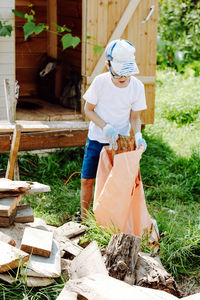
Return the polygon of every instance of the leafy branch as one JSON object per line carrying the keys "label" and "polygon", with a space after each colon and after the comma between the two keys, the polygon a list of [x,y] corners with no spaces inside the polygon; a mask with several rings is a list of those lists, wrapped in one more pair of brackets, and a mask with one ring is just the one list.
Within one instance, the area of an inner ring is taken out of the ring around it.
{"label": "leafy branch", "polygon": [[32,9],[32,5],[30,5],[30,12],[25,14],[21,12],[14,9],[12,11],[15,15],[26,20],[26,22],[23,26],[23,28],[25,40],[27,40],[28,37],[33,34],[37,35],[46,30],[47,32],[51,32],[56,34],[62,36],[61,39],[62,45],[64,50],[70,47],[71,45],[74,49],[80,42],[80,38],[76,36],[72,36],[71,31],[72,30],[68,28],[64,25],[65,26],[60,26],[56,24],[54,24],[56,27],[57,31],[52,31],[50,30],[48,25],[41,23],[36,23],[35,15],[35,11]]}

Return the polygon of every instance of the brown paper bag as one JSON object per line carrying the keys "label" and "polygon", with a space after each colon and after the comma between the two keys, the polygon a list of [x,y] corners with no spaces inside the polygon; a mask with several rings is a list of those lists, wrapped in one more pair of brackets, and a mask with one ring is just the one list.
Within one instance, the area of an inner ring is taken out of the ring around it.
{"label": "brown paper bag", "polygon": [[134,150],[134,139],[128,136],[125,143],[124,141],[118,143],[119,147],[115,153],[109,150],[108,146],[104,147],[101,152],[96,179],[94,199],[93,210],[98,224],[114,228],[113,225],[121,231],[122,233],[133,234],[139,237],[146,231],[149,238],[151,235],[151,240],[159,240],[159,234],[154,226],[153,221],[147,210],[145,199],[144,192],[139,170],[139,164],[142,153],[142,149]]}

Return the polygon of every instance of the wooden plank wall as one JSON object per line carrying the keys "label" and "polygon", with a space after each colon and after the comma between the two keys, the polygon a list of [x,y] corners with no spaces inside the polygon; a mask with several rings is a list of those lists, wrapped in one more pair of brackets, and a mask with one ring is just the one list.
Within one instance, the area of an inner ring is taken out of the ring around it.
{"label": "wooden plank wall", "polygon": [[[5,120],[7,116],[6,115],[6,109],[4,89],[4,82],[3,84],[4,79],[8,78],[10,80],[11,88],[11,98],[14,102],[15,84],[15,33],[13,30],[11,37],[0,37],[0,120]],[[6,20],[8,20],[8,23],[14,26],[14,16],[12,12],[12,10],[14,7],[14,0],[1,0],[0,3],[0,19],[1,21]]]}
{"label": "wooden plank wall", "polygon": [[[122,37],[123,38],[128,39],[133,43],[136,48],[136,61],[140,72],[139,76],[156,76],[156,62],[157,40],[157,33],[158,11],[158,0],[142,0],[138,6]],[[142,119],[145,124],[154,123],[155,99],[155,83],[153,84],[145,84],[145,90],[148,110],[143,112],[142,113]],[[150,7],[154,4],[155,9],[150,19],[145,23],[140,22],[145,19],[150,11]]]}
{"label": "wooden plank wall", "polygon": [[[77,36],[81,38],[82,24],[82,0],[58,0],[57,2],[58,20],[58,24],[62,26],[63,25],[67,25],[65,26],[73,31],[71,32],[73,36]],[[59,53],[58,57],[62,59],[64,66],[64,74],[67,74],[70,70],[74,70],[80,73],[81,75],[81,44],[80,44],[75,48],[70,47],[64,51],[63,52],[61,43],[58,43],[59,47],[58,52]]]}
{"label": "wooden plank wall", "polygon": [[[36,76],[38,69],[47,53],[47,33],[43,32],[37,36],[33,36],[29,37],[25,42],[22,27],[25,21],[21,18],[17,17],[15,18],[16,32],[16,78],[19,82],[20,88],[20,96],[36,96]],[[48,2],[45,0],[15,0],[16,7],[15,9],[24,13],[29,11],[28,5],[33,4],[33,8],[36,14],[35,13],[36,23],[43,23],[47,24],[47,6]]]}

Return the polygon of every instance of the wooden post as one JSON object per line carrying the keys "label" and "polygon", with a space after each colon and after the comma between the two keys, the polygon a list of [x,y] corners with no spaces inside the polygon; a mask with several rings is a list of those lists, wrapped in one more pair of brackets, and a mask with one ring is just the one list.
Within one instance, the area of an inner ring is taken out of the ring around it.
{"label": "wooden post", "polygon": [[10,154],[8,162],[6,174],[6,178],[10,179],[12,180],[14,172],[15,163],[17,158],[17,155],[19,147],[21,133],[21,129],[22,129],[21,125],[17,124],[15,126],[12,142],[11,147]]}

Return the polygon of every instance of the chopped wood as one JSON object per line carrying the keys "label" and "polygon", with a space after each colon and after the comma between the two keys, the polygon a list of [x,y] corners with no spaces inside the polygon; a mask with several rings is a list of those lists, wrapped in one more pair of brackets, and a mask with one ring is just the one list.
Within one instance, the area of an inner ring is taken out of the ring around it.
{"label": "chopped wood", "polygon": [[30,189],[31,187],[29,182],[23,181],[14,181],[4,178],[0,178],[0,191],[1,193],[4,192],[22,192],[22,193]]}
{"label": "chopped wood", "polygon": [[22,181],[13,181],[8,179],[2,178],[0,178],[0,198],[12,196],[17,196],[23,194],[34,194],[38,193],[49,192],[51,191],[50,186],[36,182]]}
{"label": "chopped wood", "polygon": [[15,216],[16,216],[17,208],[15,208],[12,212],[12,214],[8,217],[1,217],[0,215],[0,227],[9,227],[13,224]]}
{"label": "chopped wood", "polygon": [[62,276],[63,276],[65,280],[69,280],[71,277],[70,267],[71,265],[71,260],[67,259],[61,258],[61,270]]}
{"label": "chopped wood", "polygon": [[[25,284],[29,287],[42,287],[50,285],[54,283],[54,279],[50,278],[33,277],[29,276],[25,278],[25,280],[24,284]],[[8,283],[13,284],[16,282],[16,278],[11,276],[11,275],[4,273],[2,274],[0,274],[0,279]],[[19,282],[19,281],[23,283],[23,279],[22,277],[18,277],[17,282]]]}
{"label": "chopped wood", "polygon": [[29,182],[30,185],[31,183],[31,188],[24,193],[27,194],[33,194],[46,192],[50,192],[51,190],[50,186],[36,182]]}
{"label": "chopped wood", "polygon": [[14,210],[16,209],[18,202],[18,198],[16,197],[11,197],[7,198],[1,198],[0,201],[0,216],[7,217],[11,216],[12,215]]}
{"label": "chopped wood", "polygon": [[110,276],[114,277],[114,278],[122,280],[132,285],[135,283],[135,267],[137,262],[139,249],[141,244],[141,239],[133,235],[129,234],[120,233],[112,236],[110,241],[108,245],[105,250],[104,260],[105,258],[105,264]]}
{"label": "chopped wood", "polygon": [[61,253],[62,253],[61,257],[65,256],[65,258],[69,258],[71,259],[78,255],[82,250],[83,248],[76,244],[64,235],[59,232],[56,231],[54,234],[55,239],[59,242],[60,246]]}
{"label": "chopped wood", "polygon": [[[112,300],[110,299],[119,300],[128,300],[132,299],[139,300],[174,300],[179,298],[174,296],[163,291],[151,289],[143,288],[145,287],[132,286],[120,280],[116,279],[112,277],[101,274],[92,274],[92,275],[85,277],[68,281],[65,286],[65,290],[79,294],[85,297],[90,300]],[[57,298],[57,300],[67,299],[69,298]]]}
{"label": "chopped wood", "polygon": [[15,282],[15,278],[10,275],[6,273],[0,273],[0,279],[10,284],[13,284]]}
{"label": "chopped wood", "polygon": [[28,268],[37,273],[41,275],[39,276],[43,275],[43,277],[56,278],[60,276],[61,274],[61,262],[59,245],[57,241],[53,239],[53,242],[52,249],[50,257],[44,257],[36,255],[31,255],[30,260],[27,265],[27,269]]}
{"label": "chopped wood", "polygon": [[108,275],[104,262],[97,244],[96,241],[94,241],[88,245],[85,249],[83,249],[81,253],[72,260],[70,268],[71,276],[72,279],[75,279],[79,278],[96,273],[100,273],[106,275]]}
{"label": "chopped wood", "polygon": [[14,239],[8,235],[0,231],[0,241],[1,241],[8,244],[12,246],[16,246],[16,243]]}
{"label": "chopped wood", "polygon": [[62,235],[68,238],[71,238],[76,236],[82,233],[84,233],[87,228],[87,227],[81,224],[70,221],[64,224],[56,229],[55,228],[54,234],[55,234],[54,236],[58,235]]}
{"label": "chopped wood", "polygon": [[[22,264],[28,261],[29,259],[29,254],[28,254],[21,250],[17,249],[17,248],[10,245],[1,241],[0,242],[0,247],[1,251],[0,260],[0,272],[5,272],[11,269],[18,267],[19,263],[23,263]],[[2,254],[3,252],[3,256]]]}
{"label": "chopped wood", "polygon": [[15,217],[14,222],[21,223],[22,223],[34,222],[34,215],[32,209],[30,205],[23,205],[21,206],[17,206],[17,212]]}
{"label": "chopped wood", "polygon": [[[68,285],[65,285],[65,286],[61,292],[56,300],[75,300],[79,299],[77,297],[77,293],[72,292],[68,290]],[[96,300],[98,300],[97,298]]]}
{"label": "chopped wood", "polygon": [[53,233],[48,231],[35,228],[27,227],[26,227],[24,231],[20,249],[28,253],[29,253],[46,257],[49,257],[51,253],[53,237]]}
{"label": "chopped wood", "polygon": [[29,276],[28,276],[25,281],[26,285],[29,287],[43,287],[48,286],[54,283],[54,279],[50,278],[33,277]]}
{"label": "chopped wood", "polygon": [[147,254],[141,253],[139,253],[137,262],[136,267],[136,285],[139,286],[147,287],[160,290],[163,290],[178,297],[182,297],[182,294],[177,285],[177,284],[174,279],[164,268],[161,263],[154,258]]}

